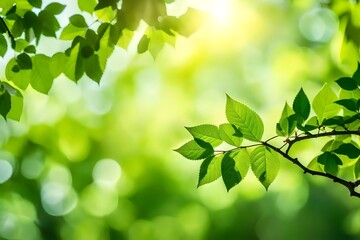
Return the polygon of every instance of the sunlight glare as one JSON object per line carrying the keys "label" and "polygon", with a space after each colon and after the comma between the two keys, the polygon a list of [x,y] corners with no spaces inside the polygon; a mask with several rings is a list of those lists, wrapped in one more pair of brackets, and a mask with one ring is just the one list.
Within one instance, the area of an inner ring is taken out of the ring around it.
{"label": "sunlight glare", "polygon": [[209,3],[209,10],[212,24],[216,27],[224,27],[228,25],[231,21],[231,17],[232,17],[230,9],[231,11],[230,1],[228,0],[215,0]]}

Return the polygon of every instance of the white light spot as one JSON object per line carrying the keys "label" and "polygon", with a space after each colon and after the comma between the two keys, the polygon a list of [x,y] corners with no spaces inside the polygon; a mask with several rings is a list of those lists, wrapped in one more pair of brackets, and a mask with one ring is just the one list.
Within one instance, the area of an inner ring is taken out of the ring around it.
{"label": "white light spot", "polygon": [[120,166],[115,160],[109,159],[104,159],[97,162],[93,170],[92,176],[95,183],[102,186],[107,186],[111,187],[115,185],[119,179],[121,174],[121,170]]}
{"label": "white light spot", "polygon": [[318,42],[325,42],[329,41],[334,34],[338,27],[337,17],[331,10],[327,9],[317,8],[305,13],[300,19],[299,26],[300,31],[305,38],[311,41]]}
{"label": "white light spot", "polygon": [[0,183],[4,183],[5,182],[11,177],[13,172],[13,168],[11,164],[8,161],[0,159]]}
{"label": "white light spot", "polygon": [[54,216],[59,216],[64,215],[68,213],[76,207],[78,200],[77,196],[74,190],[69,186],[68,186],[54,182],[48,182],[43,185],[41,191],[41,196],[42,204],[46,212]]}

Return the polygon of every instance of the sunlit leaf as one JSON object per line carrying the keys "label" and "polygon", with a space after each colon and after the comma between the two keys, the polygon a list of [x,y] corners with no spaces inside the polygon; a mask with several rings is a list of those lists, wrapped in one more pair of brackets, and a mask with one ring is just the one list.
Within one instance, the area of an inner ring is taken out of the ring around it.
{"label": "sunlit leaf", "polygon": [[95,54],[85,60],[86,61],[85,66],[85,71],[86,75],[96,82],[99,83],[103,74],[103,72],[101,68],[100,69],[99,56]]}
{"label": "sunlit leaf", "polygon": [[99,57],[100,66],[103,72],[104,70],[105,72],[106,65],[109,58],[113,52],[114,50],[115,45],[111,43],[110,38],[110,29],[108,26],[102,34],[99,33],[99,37],[102,36],[100,42],[100,47],[97,53]]}
{"label": "sunlit leaf", "polygon": [[201,125],[193,127],[186,127],[186,128],[190,133],[193,137],[204,141],[210,143],[214,148],[222,143],[222,141],[219,135],[219,130],[217,126],[208,124],[203,124],[205,125]]}
{"label": "sunlit leaf", "polygon": [[324,172],[324,171],[320,164],[318,163],[317,158],[316,156],[313,160],[311,160],[307,167],[308,167],[308,169],[319,172]]}
{"label": "sunlit leaf", "polygon": [[354,170],[355,178],[358,179],[360,178],[360,160],[358,159],[355,165]]}
{"label": "sunlit leaf", "polygon": [[210,183],[218,179],[221,175],[221,164],[223,156],[224,155],[219,155],[215,156],[211,156],[205,159],[202,163],[200,167],[199,178],[198,187],[208,183]]}
{"label": "sunlit leaf", "polygon": [[340,111],[341,107],[337,104],[333,103],[338,99],[336,95],[330,87],[326,84],[325,84],[318,94],[315,97],[313,101],[312,106],[317,116],[320,123],[326,118],[334,116]]}
{"label": "sunlit leaf", "polygon": [[233,146],[237,146],[237,147],[241,146],[241,144],[243,140],[243,136],[241,132],[235,126],[231,124],[225,123],[226,124],[221,124],[219,127],[219,135],[222,140],[229,144]]}
{"label": "sunlit leaf", "polygon": [[15,51],[20,52],[21,52],[28,46],[29,46],[28,40],[27,42],[25,39],[16,39],[16,44]]}
{"label": "sunlit leaf", "polygon": [[246,139],[257,142],[261,140],[263,134],[264,128],[263,122],[259,116],[255,112],[245,105],[234,100],[227,95],[226,110],[226,116],[229,122],[229,123],[233,124],[238,127],[241,132]]}
{"label": "sunlit leaf", "polygon": [[295,113],[287,103],[285,103],[285,105],[283,109],[281,117],[278,124],[277,125],[276,130],[278,135],[279,134],[281,136],[290,136],[293,132],[295,129],[297,123]]}
{"label": "sunlit leaf", "polygon": [[91,14],[92,13],[94,12],[94,9],[97,4],[97,1],[95,0],[78,0],[78,5],[80,10],[85,11]]}
{"label": "sunlit leaf", "polygon": [[127,49],[130,43],[133,38],[134,34],[134,32],[127,29],[123,29],[122,31],[122,35],[118,42],[117,41],[117,46],[118,46],[124,49]]}
{"label": "sunlit leaf", "polygon": [[66,5],[61,4],[57,2],[53,2],[51,3],[45,7],[45,10],[54,15],[58,15],[58,14],[62,13],[66,6]]}
{"label": "sunlit leaf", "polygon": [[116,7],[116,2],[118,1],[114,0],[99,0],[99,2],[96,6],[94,10],[97,10],[105,8],[110,6],[115,9]]}
{"label": "sunlit leaf", "polygon": [[21,92],[15,87],[6,82],[2,82],[1,84],[6,90],[7,91],[8,91],[10,95],[19,97],[23,97]]}
{"label": "sunlit leaf", "polygon": [[203,159],[208,157],[212,155],[214,151],[211,145],[201,140],[191,140],[179,148],[175,150],[174,150],[182,155],[186,158],[193,160]]}
{"label": "sunlit leaf", "polygon": [[83,34],[86,30],[86,28],[80,28],[76,27],[70,23],[64,28],[63,29],[60,35],[60,39],[65,40],[72,40],[76,37]]}
{"label": "sunlit leaf", "polygon": [[267,189],[277,176],[280,167],[280,163],[277,155],[270,149],[264,146],[259,146],[252,151],[250,155],[251,166],[252,170],[257,178],[262,184],[266,189]]}
{"label": "sunlit leaf", "polygon": [[65,66],[67,60],[66,56],[63,52],[59,52],[55,54],[51,57],[49,64],[49,68],[51,73],[53,77],[54,78],[55,78],[61,74],[64,70],[64,66]]}
{"label": "sunlit leaf", "polygon": [[34,66],[33,64],[33,66],[30,83],[33,88],[38,91],[42,93],[47,94],[51,87],[53,83],[54,78],[51,72],[49,71],[50,67],[50,57],[47,56],[43,54],[38,54],[33,57]]}
{"label": "sunlit leaf", "polygon": [[23,108],[23,103],[24,99],[21,97],[11,95],[11,107],[10,111],[6,115],[8,119],[12,119],[18,121],[20,120],[22,114]]}
{"label": "sunlit leaf", "polygon": [[7,63],[5,70],[5,74],[7,79],[12,82],[18,87],[21,89],[25,90],[27,87],[30,81],[31,75],[31,70],[20,70],[20,68],[18,72],[15,72],[12,70],[15,65],[16,67],[16,59],[14,58]]}
{"label": "sunlit leaf", "polygon": [[221,170],[222,178],[228,191],[243,180],[247,173],[249,168],[249,155],[248,155],[246,150],[245,149],[241,149],[239,150],[238,150],[226,153],[223,158],[221,164]]}

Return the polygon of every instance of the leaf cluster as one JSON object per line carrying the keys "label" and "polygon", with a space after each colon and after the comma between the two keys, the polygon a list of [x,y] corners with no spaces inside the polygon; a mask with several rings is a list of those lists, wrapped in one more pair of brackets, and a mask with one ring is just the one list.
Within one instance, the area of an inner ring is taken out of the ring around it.
{"label": "leaf cluster", "polygon": [[[106,68],[107,62],[116,47],[127,48],[142,20],[148,24],[147,29],[138,44],[138,52],[143,53],[148,51],[155,57],[165,44],[174,44],[177,35],[188,36],[196,30],[203,15],[199,10],[189,9],[183,15],[176,17],[167,14],[167,4],[174,1],[164,0],[81,0],[76,1],[81,12],[76,12],[69,17],[67,26],[60,26],[59,19],[66,7],[66,3],[54,2],[45,5],[42,0],[1,0],[0,5],[0,57],[4,57],[8,52],[13,51],[15,56],[7,62],[5,70],[6,81],[15,89],[20,92],[25,90],[30,86],[40,93],[47,94],[52,86],[54,79],[63,74],[71,80],[77,82],[85,75],[94,81],[99,83]],[[45,37],[55,38],[68,43],[68,47],[52,54],[38,52],[38,46]],[[15,103],[11,99],[2,101],[1,111],[4,117],[13,117],[6,114],[14,107],[21,109],[14,109],[21,112],[22,104]],[[8,94],[4,93],[3,98],[9,99]]]}
{"label": "leaf cluster", "polygon": [[[188,159],[197,160],[205,159],[201,165],[198,186],[214,181],[221,176],[228,191],[242,181],[250,167],[257,178],[266,189],[275,179],[280,168],[279,159],[282,158],[291,161],[307,173],[328,178],[343,185],[349,189],[351,195],[360,196],[354,189],[360,184],[360,148],[358,144],[358,136],[360,136],[360,64],[352,77],[342,77],[335,81],[339,90],[338,94],[327,84],[316,94],[311,103],[304,90],[300,89],[295,97],[291,106],[286,102],[275,129],[277,135],[263,142],[264,124],[260,117],[247,106],[227,96],[226,109],[226,115],[228,122],[217,126],[207,124],[186,128],[194,139],[175,150]],[[290,155],[290,150],[297,142],[326,137],[331,138],[321,149],[315,149],[318,153],[307,167],[296,158]],[[269,143],[276,138],[282,138],[284,143],[281,147]],[[219,150],[218,146],[222,147],[233,146],[225,150]],[[254,143],[255,144],[243,143],[244,139]]]}

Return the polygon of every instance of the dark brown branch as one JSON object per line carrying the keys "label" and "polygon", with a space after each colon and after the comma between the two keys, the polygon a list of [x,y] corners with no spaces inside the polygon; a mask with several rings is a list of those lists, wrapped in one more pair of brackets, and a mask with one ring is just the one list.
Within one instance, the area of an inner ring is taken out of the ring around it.
{"label": "dark brown branch", "polygon": [[5,22],[4,18],[2,17],[0,17],[0,20],[5,27],[6,30],[8,34],[11,39],[15,39],[14,38],[10,30]]}
{"label": "dark brown branch", "polygon": [[288,154],[292,146],[297,142],[304,140],[311,139],[328,136],[349,135],[360,135],[360,131],[335,131],[316,134],[309,134],[305,136],[297,137],[292,140],[288,140],[288,147],[285,152],[278,148],[270,144],[266,140],[265,142],[261,142],[263,145],[272,149],[281,155],[286,159],[290,161],[302,169],[304,173],[308,173],[315,176],[321,176],[333,180],[333,181],[342,185],[346,187],[349,191],[351,196],[354,196],[360,198],[360,193],[356,192],[355,188],[360,185],[360,179],[354,182],[345,180],[327,173],[312,170],[303,165],[297,158],[293,158]]}

